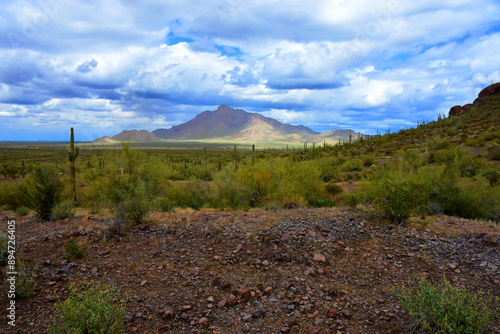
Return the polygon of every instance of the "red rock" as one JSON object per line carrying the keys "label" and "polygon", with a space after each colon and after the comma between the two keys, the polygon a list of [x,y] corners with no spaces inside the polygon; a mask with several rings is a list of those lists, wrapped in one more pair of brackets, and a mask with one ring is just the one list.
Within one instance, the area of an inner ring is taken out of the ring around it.
{"label": "red rock", "polygon": [[310,328],[309,326],[308,334],[316,334],[320,333],[320,329],[319,328],[315,326],[311,326]]}
{"label": "red rock", "polygon": [[184,310],[189,310],[193,307],[190,305],[183,305],[182,308]]}
{"label": "red rock", "polygon": [[332,318],[336,318],[337,314],[337,310],[335,309],[329,309],[327,313],[327,317]]}
{"label": "red rock", "polygon": [[147,280],[143,280],[142,282],[141,280],[140,286],[143,286],[147,284]]}
{"label": "red rock", "polygon": [[313,257],[313,261],[316,262],[326,262],[326,260],[325,256],[319,253],[314,253]]}
{"label": "red rock", "polygon": [[273,292],[273,288],[271,287],[267,287],[264,291],[265,294],[269,295]]}
{"label": "red rock", "polygon": [[246,288],[239,288],[237,291],[238,294],[242,296],[243,296],[249,293],[250,291],[250,289]]}
{"label": "red rock", "polygon": [[208,323],[209,321],[209,319],[205,317],[203,317],[199,319],[198,323],[202,325]]}
{"label": "red rock", "polygon": [[221,308],[225,306],[227,302],[227,299],[225,298],[221,300],[217,305],[220,309]]}

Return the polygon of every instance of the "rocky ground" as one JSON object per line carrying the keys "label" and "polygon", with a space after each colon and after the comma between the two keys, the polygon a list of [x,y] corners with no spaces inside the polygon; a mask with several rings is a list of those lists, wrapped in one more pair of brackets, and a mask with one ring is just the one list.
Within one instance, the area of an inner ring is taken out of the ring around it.
{"label": "rocky ground", "polygon": [[[494,295],[500,295],[500,229],[492,224],[443,216],[429,217],[406,227],[379,224],[365,214],[344,209],[296,209],[277,211],[252,210],[247,212],[179,210],[172,214],[153,214],[149,223],[126,230],[121,237],[107,237],[106,232],[110,220],[81,213],[71,220],[52,222],[36,222],[33,218],[17,219],[17,238],[22,242],[18,254],[32,271],[38,287],[34,296],[17,302],[17,325],[14,329],[6,325],[7,294],[3,289],[0,298],[1,331],[8,333],[49,333],[48,324],[57,300],[67,298],[70,283],[81,284],[85,278],[114,284],[126,299],[126,329],[128,333],[421,333],[392,291],[424,275],[432,282],[441,282],[444,275],[453,285],[474,290],[489,290]],[[89,246],[82,260],[65,260],[63,248],[71,238]],[[2,216],[0,229],[6,229],[7,219]]]}

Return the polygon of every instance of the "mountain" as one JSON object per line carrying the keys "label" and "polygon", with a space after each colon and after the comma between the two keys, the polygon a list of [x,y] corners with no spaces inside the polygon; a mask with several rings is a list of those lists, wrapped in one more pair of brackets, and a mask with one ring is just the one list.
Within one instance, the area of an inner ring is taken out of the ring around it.
{"label": "mountain", "polygon": [[159,141],[163,140],[150,132],[146,130],[125,130],[120,133],[112,137],[106,136],[95,139],[92,143],[113,143],[122,141],[127,140],[133,142],[150,142]]}
{"label": "mountain", "polygon": [[[350,130],[333,130],[321,134],[303,125],[297,125],[284,124],[276,120],[257,113],[251,113],[241,109],[235,109],[225,105],[220,105],[215,111],[205,111],[197,115],[188,122],[173,126],[169,129],[157,129],[151,133],[145,130],[137,131],[138,130],[125,131],[112,137],[104,137],[98,138],[93,142],[114,142],[126,139],[133,141],[158,141],[162,140],[175,141],[201,141],[243,143],[299,143],[303,142],[330,143],[337,143],[339,139],[348,142]],[[359,133],[351,132],[352,140],[357,140]]]}
{"label": "mountain", "polygon": [[213,111],[205,111],[199,114],[189,121],[169,129],[158,129],[152,132],[160,138],[171,140],[201,140],[220,141],[243,142],[276,142],[293,140],[295,142],[303,139],[307,140],[319,134],[309,128],[302,125],[297,126],[281,123],[278,121],[261,115],[256,113],[249,113],[242,109],[235,109],[226,105],[222,105]]}

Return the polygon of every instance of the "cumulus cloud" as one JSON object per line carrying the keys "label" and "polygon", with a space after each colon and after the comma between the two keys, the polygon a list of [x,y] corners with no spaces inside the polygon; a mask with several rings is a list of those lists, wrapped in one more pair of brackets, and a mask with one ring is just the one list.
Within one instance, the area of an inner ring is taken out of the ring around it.
{"label": "cumulus cloud", "polygon": [[[65,126],[81,126],[81,140],[90,140],[101,135],[112,135],[124,129],[141,128],[152,130],[185,122],[201,111],[214,108],[222,103],[271,116],[281,121],[309,126],[318,131],[345,128],[374,133],[378,129],[407,127],[446,112],[451,105],[469,103],[483,87],[500,79],[500,59],[496,53],[500,48],[500,6],[496,0],[456,0],[405,2],[400,0],[302,1],[228,0],[204,1],[167,1],[153,0],[143,3],[130,0],[44,1],[27,0],[3,4],[0,17],[0,116],[6,126],[29,139],[41,139],[44,135],[56,139],[66,139]],[[0,139],[13,139],[14,134],[1,134]]]}

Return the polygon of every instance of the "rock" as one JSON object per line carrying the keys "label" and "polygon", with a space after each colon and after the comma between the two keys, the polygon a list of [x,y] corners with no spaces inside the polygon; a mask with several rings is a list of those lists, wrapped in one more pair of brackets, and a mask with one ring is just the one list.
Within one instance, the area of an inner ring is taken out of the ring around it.
{"label": "rock", "polygon": [[252,315],[248,314],[244,316],[243,319],[244,322],[249,322],[252,317]]}
{"label": "rock", "polygon": [[316,334],[320,333],[320,329],[319,328],[315,326],[311,326],[310,328],[309,326],[308,334]]}
{"label": "rock", "polygon": [[424,244],[420,244],[419,247],[423,250],[427,250],[428,248],[428,246]]}
{"label": "rock", "polygon": [[221,300],[217,305],[219,308],[223,308],[226,304],[227,303],[227,299],[225,298]]}
{"label": "rock", "polygon": [[262,261],[262,265],[267,266],[269,265],[269,262],[267,260],[263,260],[265,261]]}
{"label": "rock", "polygon": [[342,241],[337,241],[337,244],[341,246],[344,246],[346,244]]}
{"label": "rock", "polygon": [[140,284],[140,286],[143,286],[147,284],[147,280],[142,280]]}
{"label": "rock", "polygon": [[209,321],[209,319],[205,317],[203,317],[199,319],[198,323],[202,325],[208,323]]}
{"label": "rock", "polygon": [[189,310],[193,307],[190,305],[184,305],[183,304],[182,309],[186,311],[187,310]]}
{"label": "rock", "polygon": [[265,316],[266,311],[262,310],[260,310],[253,312],[252,315],[253,318],[261,318]]}
{"label": "rock", "polygon": [[175,318],[174,311],[172,309],[168,308],[159,314],[162,319],[171,320]]}
{"label": "rock", "polygon": [[207,298],[207,301],[211,303],[214,303],[215,301],[215,299],[211,296]]}
{"label": "rock", "polygon": [[462,106],[458,105],[456,105],[449,109],[449,115],[450,117],[461,113],[463,109]]}
{"label": "rock", "polygon": [[100,256],[108,255],[110,252],[110,250],[108,249],[98,254]]}
{"label": "rock", "polygon": [[351,318],[351,314],[350,313],[347,309],[343,309],[342,311],[342,315],[345,317],[349,319]]}
{"label": "rock", "polygon": [[236,295],[235,297],[232,293],[227,300],[227,305],[232,306],[236,304],[237,300]]}
{"label": "rock", "polygon": [[335,309],[329,309],[327,312],[327,317],[332,318],[336,318],[337,314],[337,310]]}
{"label": "rock", "polygon": [[325,256],[319,253],[314,253],[313,257],[313,261],[316,262],[326,262],[326,260]]}
{"label": "rock", "polygon": [[234,253],[236,254],[237,253],[242,249],[243,245],[244,244],[239,244],[233,252]]}
{"label": "rock", "polygon": [[291,328],[292,327],[296,325],[298,325],[298,319],[294,317],[290,317],[288,320],[288,324]]}
{"label": "rock", "polygon": [[242,296],[244,296],[250,292],[250,289],[246,288],[239,288],[237,291],[238,294]]}
{"label": "rock", "polygon": [[269,295],[273,292],[273,288],[271,287],[267,287],[264,291],[265,294]]}
{"label": "rock", "polygon": [[478,99],[483,99],[488,97],[492,95],[500,94],[500,83],[495,83],[483,89],[478,95]]}

